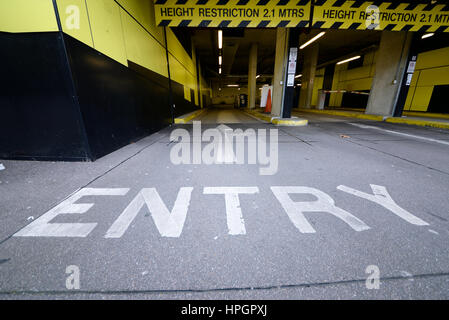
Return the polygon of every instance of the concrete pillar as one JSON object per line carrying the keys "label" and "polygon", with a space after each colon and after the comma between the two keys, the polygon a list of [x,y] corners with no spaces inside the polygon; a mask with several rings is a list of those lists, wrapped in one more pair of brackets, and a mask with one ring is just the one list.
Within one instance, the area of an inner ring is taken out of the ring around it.
{"label": "concrete pillar", "polygon": [[257,62],[258,48],[258,44],[254,42],[251,46],[249,60],[248,84],[249,105],[247,106],[251,109],[254,109],[256,107],[255,102],[256,104],[257,79],[256,81],[257,73]]}
{"label": "concrete pillar", "polygon": [[369,114],[389,116],[393,115],[395,106],[397,101],[404,73],[406,70],[408,55],[412,39],[412,33],[406,32],[383,31],[379,48],[376,64],[376,69],[367,106],[366,113]]}
{"label": "concrete pillar", "polygon": [[[299,108],[304,109],[310,109],[312,100],[313,90],[315,77],[319,51],[319,47],[318,43],[313,43],[307,47],[302,50],[304,58],[303,69],[301,73],[302,75],[302,83],[299,102]],[[300,38],[300,44],[307,42],[311,38],[317,34],[304,35],[303,33]]]}
{"label": "concrete pillar", "polygon": [[284,89],[285,74],[287,65],[288,53],[288,34],[289,30],[286,28],[277,28],[276,33],[276,46],[275,61],[273,81],[272,104],[272,115],[278,117],[282,115],[282,108]]}

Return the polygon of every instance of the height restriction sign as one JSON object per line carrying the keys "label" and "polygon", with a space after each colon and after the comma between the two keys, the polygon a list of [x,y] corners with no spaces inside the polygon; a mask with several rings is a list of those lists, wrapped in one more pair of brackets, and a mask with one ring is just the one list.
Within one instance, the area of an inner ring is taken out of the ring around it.
{"label": "height restriction sign", "polygon": [[179,26],[198,27],[252,27],[256,28],[273,27],[308,27],[310,22],[311,0],[297,0],[293,1],[287,0],[155,0],[155,7],[156,23],[160,26],[166,26],[175,27]]}

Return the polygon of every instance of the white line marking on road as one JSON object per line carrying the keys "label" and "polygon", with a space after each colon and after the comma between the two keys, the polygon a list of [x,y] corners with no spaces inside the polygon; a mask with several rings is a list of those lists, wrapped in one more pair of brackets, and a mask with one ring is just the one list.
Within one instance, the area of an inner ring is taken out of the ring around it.
{"label": "white line marking on road", "polygon": [[159,232],[162,237],[170,237],[177,238],[181,235],[190,203],[193,187],[186,187],[180,189],[172,211],[170,212],[162,200],[159,194],[155,188],[143,189],[129,205],[114,223],[107,232],[104,238],[121,238],[144,205],[146,204],[150,212],[156,226]]}
{"label": "white line marking on road", "polygon": [[[271,187],[272,191],[286,212],[290,219],[299,231],[303,233],[315,233],[315,230],[305,217],[304,213],[309,212],[324,212],[329,213],[345,222],[353,229],[358,232],[370,229],[371,228],[361,220],[344,210],[336,206],[335,207],[335,202],[328,194],[316,189],[308,187],[298,187],[293,186],[289,187]],[[290,198],[289,194],[309,194],[313,195],[318,199],[315,201],[303,201],[295,202]]]}
{"label": "white line marking on road", "polygon": [[357,124],[355,123],[348,123],[348,124],[364,129],[373,129],[398,135],[400,135],[408,137],[437,143],[447,145],[449,145],[449,142],[447,141],[440,140],[416,135],[404,133],[396,131],[386,129],[373,126]]}
{"label": "white line marking on road", "polygon": [[225,195],[226,210],[227,218],[227,222],[230,235],[245,235],[246,231],[245,224],[240,205],[239,194],[255,194],[259,192],[259,189],[256,187],[208,187],[204,189],[203,193],[209,195]]}
{"label": "white line marking on road", "polygon": [[373,192],[373,195],[362,192],[342,185],[338,186],[337,189],[339,190],[353,195],[376,203],[382,206],[392,212],[399,217],[412,224],[420,226],[425,226],[429,225],[428,223],[410,213],[404,209],[399,206],[392,198],[385,187],[371,184],[371,188]]}
{"label": "white line marking on road", "polygon": [[84,188],[79,191],[40,217],[15,234],[14,237],[87,237],[90,232],[97,226],[97,223],[50,223],[53,219],[62,214],[82,214],[91,209],[94,205],[93,203],[85,204],[76,204],[75,202],[86,196],[121,196],[126,195],[130,188],[110,188],[106,189],[90,188]]}
{"label": "white line marking on road", "polygon": [[427,230],[431,233],[433,233],[437,235],[438,235],[440,234],[436,231],[432,229]]}

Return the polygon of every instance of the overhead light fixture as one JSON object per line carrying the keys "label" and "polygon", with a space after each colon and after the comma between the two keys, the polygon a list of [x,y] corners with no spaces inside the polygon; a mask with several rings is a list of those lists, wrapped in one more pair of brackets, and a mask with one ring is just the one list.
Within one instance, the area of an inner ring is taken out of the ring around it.
{"label": "overhead light fixture", "polygon": [[228,84],[227,87],[239,87],[239,85],[237,84]]}
{"label": "overhead light fixture", "polygon": [[424,34],[422,37],[422,39],[425,39],[433,36],[435,34],[433,33],[426,33],[428,34]]}
{"label": "overhead light fixture", "polygon": [[320,33],[316,36],[305,43],[301,46],[300,47],[301,51],[303,49],[320,38],[323,36],[324,36],[325,32],[322,32]]}
{"label": "overhead light fixture", "polygon": [[361,56],[356,56],[351,58],[338,62],[337,65],[340,65],[351,61],[356,60],[361,58]]}
{"label": "overhead light fixture", "polygon": [[218,48],[221,50],[223,47],[223,35],[222,30],[219,30],[218,33]]}
{"label": "overhead light fixture", "polygon": [[219,74],[222,74],[222,68],[220,66],[219,70]]}
{"label": "overhead light fixture", "polygon": [[222,65],[222,56],[219,56],[219,65]]}
{"label": "overhead light fixture", "polygon": [[257,75],[256,78],[256,79],[260,78],[261,75]]}
{"label": "overhead light fixture", "polygon": [[303,76],[301,73],[300,75],[298,75],[294,78],[299,78]]}

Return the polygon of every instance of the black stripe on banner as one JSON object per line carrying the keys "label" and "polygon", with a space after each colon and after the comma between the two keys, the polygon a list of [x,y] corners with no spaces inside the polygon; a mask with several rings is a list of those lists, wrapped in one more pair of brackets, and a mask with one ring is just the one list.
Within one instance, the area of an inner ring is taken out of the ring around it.
{"label": "black stripe on banner", "polygon": [[441,11],[449,11],[449,4],[446,5],[446,6],[441,9]]}
{"label": "black stripe on banner", "polygon": [[182,20],[179,24],[178,26],[181,27],[186,27],[193,21],[191,20]]}
{"label": "black stripe on banner", "polygon": [[267,4],[270,0],[261,0],[256,4],[259,6],[263,6]]}
{"label": "black stripe on banner", "polygon": [[387,10],[393,10],[397,8],[400,4],[401,3],[390,3],[390,4],[387,8]]}
{"label": "black stripe on banner", "polygon": [[372,5],[379,7],[385,2],[382,0],[377,0],[373,2]]}
{"label": "black stripe on banner", "polygon": [[300,0],[297,4],[297,6],[302,6],[306,5],[311,1],[309,0]]}
{"label": "black stripe on banner", "polygon": [[311,27],[314,28],[321,28],[322,25],[324,25],[325,21],[318,21]]}
{"label": "black stripe on banner", "polygon": [[418,3],[411,3],[403,10],[410,11],[408,10],[413,10],[417,7]]}
{"label": "black stripe on banner", "polygon": [[164,4],[168,1],[166,0],[157,0],[155,3],[155,4],[160,5]]}
{"label": "black stripe on banner", "polygon": [[211,20],[202,20],[200,24],[199,23],[199,27],[206,27],[213,21]]}
{"label": "black stripe on banner", "polygon": [[362,24],[360,23],[352,23],[349,27],[348,29],[356,29]]}
{"label": "black stripe on banner", "polygon": [[279,3],[278,1],[277,6],[283,6],[287,5],[290,1],[291,0],[279,0]]}
{"label": "black stripe on banner", "polygon": [[392,29],[398,25],[396,24],[388,24],[384,29],[384,30],[389,31],[394,30]]}
{"label": "black stripe on banner", "polygon": [[419,32],[425,32],[432,26],[428,25],[425,25],[421,27],[418,31]]}
{"label": "black stripe on banner", "polygon": [[238,5],[245,5],[250,1],[248,0],[239,0],[237,4]]}
{"label": "black stripe on banner", "polygon": [[445,31],[449,26],[441,26],[434,32],[438,33],[443,32],[445,32]]}
{"label": "black stripe on banner", "polygon": [[405,25],[401,30],[402,31],[408,31],[414,27],[414,25],[413,25],[407,24],[409,25]]}
{"label": "black stripe on banner", "polygon": [[223,28],[227,27],[231,22],[231,20],[224,20],[221,22],[220,23],[218,27]]}
{"label": "black stripe on banner", "polygon": [[347,1],[345,0],[336,0],[334,4],[333,3],[332,7],[340,7]]}
{"label": "black stripe on banner", "polygon": [[176,5],[185,5],[187,2],[187,0],[177,0]]}
{"label": "black stripe on banner", "polygon": [[243,28],[247,27],[250,23],[252,21],[248,20],[244,20],[240,22],[238,26],[239,28]]}
{"label": "black stripe on banner", "polygon": [[268,24],[272,21],[266,20],[264,20],[260,22],[257,27],[259,28],[263,28],[267,26],[268,26]]}
{"label": "black stripe on banner", "polygon": [[168,26],[171,22],[173,20],[162,20],[159,24],[159,26]]}
{"label": "black stripe on banner", "polygon": [[323,6],[326,2],[328,0],[316,0],[315,2],[315,6]]}
{"label": "black stripe on banner", "polygon": [[356,0],[351,6],[351,8],[360,8],[362,5],[363,4],[365,3],[365,0]]}
{"label": "black stripe on banner", "polygon": [[343,22],[336,22],[329,28],[334,29],[339,29],[342,24],[343,26]]}
{"label": "black stripe on banner", "polygon": [[424,11],[431,11],[436,7],[437,3],[431,4],[431,3],[427,5],[423,10]]}
{"label": "black stripe on banner", "polygon": [[209,0],[199,0],[195,3],[198,5],[203,5],[207,4]]}
{"label": "black stripe on banner", "polygon": [[299,23],[298,24],[296,27],[297,28],[302,28],[306,27],[309,23],[309,21],[305,20],[304,20]]}
{"label": "black stripe on banner", "polygon": [[286,27],[290,22],[290,20],[284,20],[280,22],[279,22],[277,26],[278,27]]}
{"label": "black stripe on banner", "polygon": [[224,5],[228,4],[229,0],[219,0],[217,3],[217,5]]}

